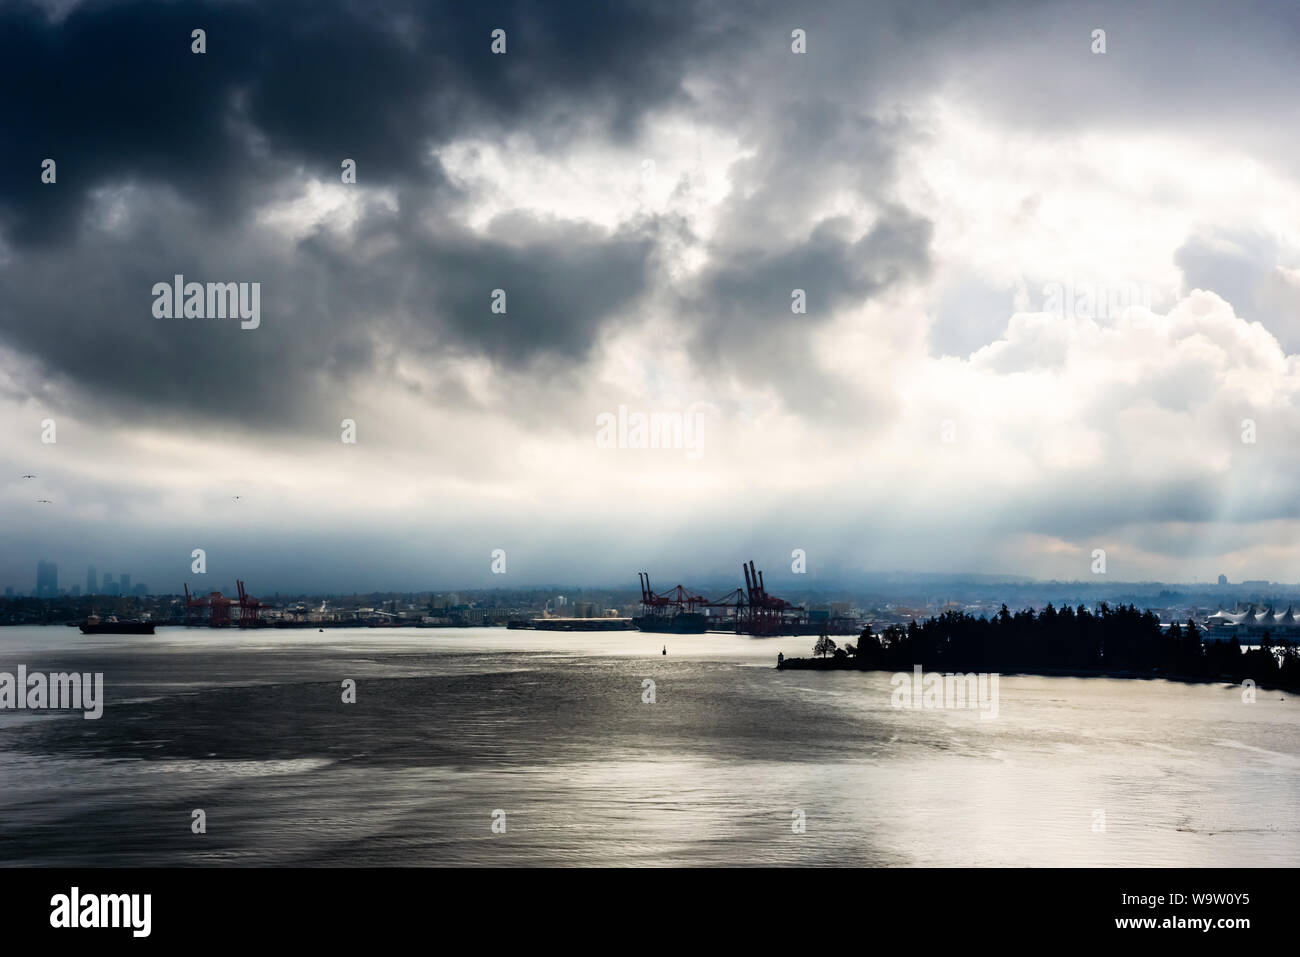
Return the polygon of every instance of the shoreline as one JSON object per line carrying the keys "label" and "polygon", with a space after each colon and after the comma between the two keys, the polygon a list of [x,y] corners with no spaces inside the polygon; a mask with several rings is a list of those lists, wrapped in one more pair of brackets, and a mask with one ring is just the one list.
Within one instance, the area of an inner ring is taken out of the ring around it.
{"label": "shoreline", "polygon": [[[1154,672],[1146,673],[1127,670],[1079,669],[1044,669],[1031,670],[1019,669],[989,673],[1009,677],[1021,676],[1091,678],[1107,678],[1131,680],[1163,680],[1188,684],[1221,684],[1240,687],[1242,681],[1256,679],[1237,678],[1227,674],[1213,677]],[[776,670],[797,670],[900,673],[888,668],[860,668],[850,659],[824,658],[785,658],[776,665]],[[1260,690],[1279,691],[1300,695],[1299,690],[1280,685],[1264,683],[1256,680],[1255,687]],[[935,671],[942,674],[954,673],[921,665],[926,674]]]}

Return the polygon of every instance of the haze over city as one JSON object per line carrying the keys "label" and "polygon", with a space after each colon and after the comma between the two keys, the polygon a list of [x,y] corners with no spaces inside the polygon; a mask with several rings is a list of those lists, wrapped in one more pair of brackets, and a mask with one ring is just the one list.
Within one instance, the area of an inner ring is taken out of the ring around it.
{"label": "haze over city", "polygon": [[[627,583],[644,567],[661,579],[737,575],[745,557],[778,570],[803,548],[810,581],[898,570],[1092,580],[1096,548],[1114,581],[1300,580],[1297,398],[1300,393],[1300,192],[1294,32],[1300,13],[1292,4],[985,4],[966,12],[944,5],[831,3],[794,14],[784,4],[562,7],[533,16],[527,3],[436,11],[225,4],[162,6],[64,2],[0,8],[0,55],[29,107],[8,113],[0,171],[0,487],[0,582],[31,589],[37,560],[56,561],[73,582],[93,563],[169,592],[189,580],[192,549],[206,549],[209,586],[245,579],[255,592]],[[153,288],[179,275],[197,282],[260,283],[260,322],[156,316]],[[700,431],[666,449],[600,439],[599,423],[626,413],[683,417]],[[509,53],[494,59],[486,37],[508,22]],[[195,57],[187,37],[201,23],[208,51]],[[806,54],[791,53],[791,29],[806,31]],[[491,573],[493,549],[506,552],[506,576]]]}

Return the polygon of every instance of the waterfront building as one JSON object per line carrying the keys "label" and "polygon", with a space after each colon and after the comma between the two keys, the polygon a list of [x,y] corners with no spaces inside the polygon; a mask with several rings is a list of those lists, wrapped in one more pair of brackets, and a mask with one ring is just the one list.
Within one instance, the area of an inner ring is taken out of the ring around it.
{"label": "waterfront building", "polygon": [[1241,644],[1256,644],[1266,635],[1275,641],[1283,639],[1294,642],[1300,640],[1300,613],[1290,604],[1283,613],[1270,605],[1258,606],[1252,603],[1244,607],[1239,604],[1233,612],[1220,609],[1206,619],[1206,640],[1230,640],[1235,636]]}

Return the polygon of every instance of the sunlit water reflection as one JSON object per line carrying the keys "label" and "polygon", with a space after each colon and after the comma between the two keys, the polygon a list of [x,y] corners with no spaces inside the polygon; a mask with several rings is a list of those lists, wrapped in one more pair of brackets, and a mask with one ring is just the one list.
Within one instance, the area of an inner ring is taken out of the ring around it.
{"label": "sunlit water reflection", "polygon": [[[103,719],[0,711],[0,861],[11,864],[85,865],[260,864],[364,865],[1294,865],[1300,862],[1300,698],[1262,690],[1251,705],[1234,686],[1102,679],[1003,677],[996,720],[965,710],[894,710],[887,673],[777,672],[776,653],[806,655],[812,639],[519,632],[496,629],[221,632],[164,628],[157,636],[84,636],[69,628],[0,628],[0,670],[103,671],[107,702]],[[207,834],[190,833],[194,808],[207,812]],[[344,678],[357,681],[357,704],[340,701]],[[655,703],[642,703],[645,678],[655,681]],[[495,810],[505,811],[506,833],[491,831]]]}

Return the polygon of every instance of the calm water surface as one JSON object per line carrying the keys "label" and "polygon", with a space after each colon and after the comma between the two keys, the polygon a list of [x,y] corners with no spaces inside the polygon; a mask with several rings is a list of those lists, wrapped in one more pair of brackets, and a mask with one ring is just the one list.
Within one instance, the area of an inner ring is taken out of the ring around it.
{"label": "calm water surface", "polygon": [[[997,719],[982,719],[976,710],[894,710],[888,673],[776,672],[776,652],[806,656],[813,640],[698,636],[665,635],[541,633],[495,629],[216,632],[165,628],[155,636],[82,636],[75,628],[0,628],[0,671],[104,671],[106,707],[98,722],[74,713],[0,712],[0,863],[12,865],[1051,865],[1300,865],[1300,697],[1264,691],[1248,706],[1235,686],[1100,679],[1003,677]],[[190,833],[194,808],[207,812],[207,834]],[[341,682],[357,681],[357,704],[341,702]],[[506,812],[506,834],[491,832],[495,810]],[[655,704],[642,703],[645,678],[655,681]],[[805,833],[791,829],[795,810],[806,817]]]}

